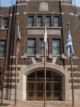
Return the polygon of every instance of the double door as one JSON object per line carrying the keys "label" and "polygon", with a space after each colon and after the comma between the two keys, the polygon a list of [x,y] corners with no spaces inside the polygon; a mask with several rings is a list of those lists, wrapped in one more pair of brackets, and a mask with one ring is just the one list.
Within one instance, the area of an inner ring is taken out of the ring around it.
{"label": "double door", "polygon": [[[27,99],[30,100],[44,100],[44,91],[45,93],[44,86],[44,82],[28,82],[27,87]],[[49,100],[57,100],[61,99],[61,94],[62,96],[61,91],[61,82],[56,81],[54,82],[46,82],[46,99]]]}

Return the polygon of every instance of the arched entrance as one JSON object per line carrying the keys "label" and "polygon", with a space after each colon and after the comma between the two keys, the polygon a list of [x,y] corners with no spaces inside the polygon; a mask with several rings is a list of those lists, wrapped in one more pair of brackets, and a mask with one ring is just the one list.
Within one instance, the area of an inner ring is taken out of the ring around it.
{"label": "arched entrance", "polygon": [[[27,82],[26,80],[27,84],[27,90],[26,88],[27,94],[26,92],[27,96],[27,100],[43,100],[44,98],[44,71],[42,70],[40,71],[36,71],[28,75],[27,76]],[[61,100],[62,98],[62,76],[61,76],[58,74],[54,72],[50,71],[47,70],[46,73],[46,99],[49,100]]]}

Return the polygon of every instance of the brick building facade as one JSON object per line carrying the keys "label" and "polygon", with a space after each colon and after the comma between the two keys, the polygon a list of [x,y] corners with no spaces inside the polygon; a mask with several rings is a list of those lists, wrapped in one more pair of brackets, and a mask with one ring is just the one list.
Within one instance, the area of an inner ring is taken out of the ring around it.
{"label": "brick building facade", "polygon": [[[5,99],[9,99],[14,100],[15,98],[15,80],[16,58],[16,50],[17,28],[17,21],[19,21],[20,32],[21,34],[21,39],[20,52],[18,56],[18,63],[17,70],[18,68],[17,77],[17,99],[20,100],[43,100],[44,98],[44,53],[43,39],[44,37],[44,20],[46,20],[46,24],[48,33],[48,49],[46,66],[47,72],[47,85],[46,89],[47,91],[46,96],[47,94],[47,100],[72,100],[72,93],[71,88],[72,90],[71,79],[71,69],[70,60],[67,60],[64,49],[66,38],[67,40],[68,28],[67,21],[71,22],[70,23],[70,29],[73,42],[74,51],[73,60],[73,66],[74,86],[74,90],[75,100],[80,100],[80,57],[79,59],[80,53],[79,54],[80,46],[80,36],[79,38],[80,32],[80,9],[74,5],[73,6],[71,0],[62,0],[61,2],[58,0],[22,0],[18,0],[16,4],[16,5],[9,7],[4,7],[0,8],[0,61],[0,76],[4,75],[4,78],[2,78],[4,84],[3,89],[3,98]],[[2,86],[0,81],[0,93],[2,93]]]}

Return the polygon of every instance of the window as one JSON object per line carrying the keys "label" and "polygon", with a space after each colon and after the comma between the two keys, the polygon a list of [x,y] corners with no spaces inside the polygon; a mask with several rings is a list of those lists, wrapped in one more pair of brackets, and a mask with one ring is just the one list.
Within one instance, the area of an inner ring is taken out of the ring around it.
{"label": "window", "polygon": [[8,18],[3,18],[2,28],[3,27],[4,28],[8,28]]}
{"label": "window", "polygon": [[28,40],[28,54],[35,54],[35,49],[36,43],[34,42],[37,42],[33,39],[29,39],[31,40]]}
{"label": "window", "polygon": [[43,17],[39,16],[37,18],[37,26],[40,27],[42,26],[42,18]]}
{"label": "window", "polygon": [[59,16],[55,16],[54,19],[55,27],[59,27],[60,26],[59,23]]}
{"label": "window", "polygon": [[0,57],[4,57],[5,47],[5,41],[0,41]]}
{"label": "window", "polygon": [[52,44],[53,52],[54,55],[60,55],[60,40],[52,40]]}
{"label": "window", "polygon": [[46,16],[46,26],[49,27],[51,26],[51,17],[50,16]]}
{"label": "window", "polygon": [[44,54],[44,40],[42,38],[40,41],[40,54]]}
{"label": "window", "polygon": [[[44,40],[42,39],[40,39],[40,54],[44,55],[42,54],[44,54]],[[47,41],[47,43],[48,43],[48,42]]]}
{"label": "window", "polygon": [[29,27],[33,27],[33,16],[29,16],[29,20],[28,25]]}

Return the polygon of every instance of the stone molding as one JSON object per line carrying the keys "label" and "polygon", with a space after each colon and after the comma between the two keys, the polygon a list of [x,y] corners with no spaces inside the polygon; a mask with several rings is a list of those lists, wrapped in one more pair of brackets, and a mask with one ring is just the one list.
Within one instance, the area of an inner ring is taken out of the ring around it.
{"label": "stone molding", "polygon": [[16,56],[10,56],[11,59],[16,58]]}
{"label": "stone molding", "polygon": [[[42,62],[43,63],[39,63],[28,65],[30,66],[25,67],[23,71],[24,71],[24,75],[27,75],[33,72],[30,71],[37,68],[44,68],[44,63]],[[51,63],[46,63],[46,68],[51,68],[55,71],[62,75],[64,74],[65,76],[65,68],[64,70],[61,66]]]}
{"label": "stone molding", "polygon": [[[31,35],[44,35],[44,30],[28,30],[28,33],[26,34]],[[47,34],[50,35],[61,35],[61,31],[59,30],[47,30]]]}

